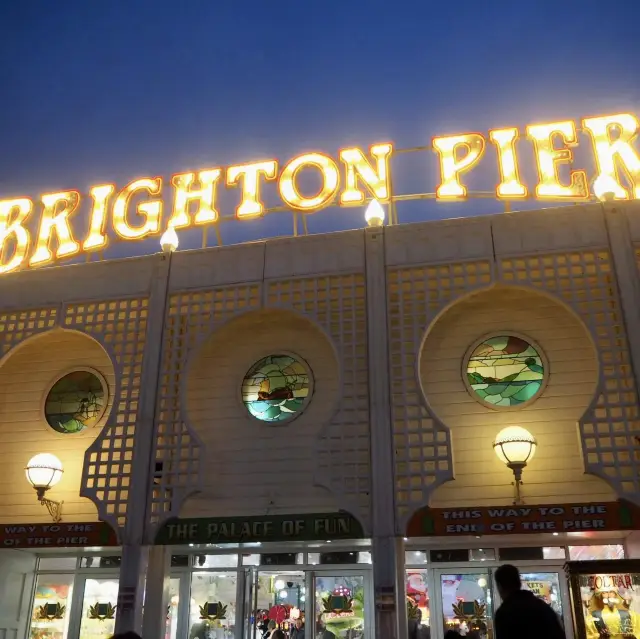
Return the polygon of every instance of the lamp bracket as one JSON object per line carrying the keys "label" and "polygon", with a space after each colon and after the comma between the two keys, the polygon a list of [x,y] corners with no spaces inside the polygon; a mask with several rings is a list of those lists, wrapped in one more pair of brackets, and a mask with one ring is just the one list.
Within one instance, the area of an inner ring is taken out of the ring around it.
{"label": "lamp bracket", "polygon": [[37,495],[38,499],[42,505],[46,506],[47,509],[54,523],[59,523],[62,518],[62,511],[63,501],[58,502],[47,498],[45,496],[47,489],[46,487],[36,487]]}
{"label": "lamp bracket", "polygon": [[510,461],[507,465],[512,471],[514,475],[515,480],[513,484],[515,488],[515,492],[513,505],[521,505],[524,503],[522,499],[521,492],[520,488],[522,484],[522,472],[527,463],[519,462],[514,463]]}
{"label": "lamp bracket", "polygon": [[62,518],[62,507],[64,502],[62,501],[59,502],[45,498],[40,499],[41,504],[46,506],[49,513],[54,523],[59,523]]}
{"label": "lamp bracket", "polygon": [[515,477],[516,483],[521,483],[522,472],[526,465],[526,463],[522,462],[509,462],[507,465],[512,471]]}

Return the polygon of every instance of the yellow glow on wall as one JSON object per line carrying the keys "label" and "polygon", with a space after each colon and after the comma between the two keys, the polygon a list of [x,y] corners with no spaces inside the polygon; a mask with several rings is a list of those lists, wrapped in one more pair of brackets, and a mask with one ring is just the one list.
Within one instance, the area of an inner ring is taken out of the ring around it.
{"label": "yellow glow on wall", "polygon": [[162,180],[159,176],[155,178],[143,178],[135,180],[128,185],[118,194],[113,207],[113,226],[117,235],[126,240],[141,239],[158,232],[160,228],[160,219],[163,203],[159,200],[139,202],[136,209],[137,214],[144,219],[142,226],[131,226],[128,219],[129,203],[134,194],[140,191],[145,191],[151,196],[161,196]]}
{"label": "yellow glow on wall", "polygon": [[499,198],[506,198],[510,199],[523,198],[527,197],[527,188],[521,183],[519,173],[516,151],[516,143],[519,137],[518,128],[507,128],[505,129],[491,130],[489,133],[489,138],[495,145],[497,150],[500,181],[496,188],[496,196]]}
{"label": "yellow glow on wall", "polygon": [[[617,115],[587,118],[583,119],[582,126],[590,134],[594,148],[596,163],[599,176],[604,176],[615,181],[616,185],[614,192],[616,199],[640,199],[640,156],[631,144],[636,140],[639,127],[638,118],[634,115],[626,113]],[[631,186],[631,193],[622,186],[619,178],[618,167],[624,172]],[[614,131],[617,137],[612,139]]]}
{"label": "yellow glow on wall", "polygon": [[[297,157],[290,161],[284,168],[279,180],[279,189],[282,200],[293,209],[307,212],[321,208],[331,203],[335,196],[339,186],[339,172],[337,164],[331,157],[320,153],[308,153]],[[311,197],[306,197],[301,194],[296,183],[296,179],[299,172],[308,167],[319,169],[322,179],[322,185],[318,193]]]}
{"label": "yellow glow on wall", "polygon": [[[16,199],[0,201],[0,274],[9,272],[18,269],[27,256],[30,244],[30,235],[27,229],[23,226],[32,211],[33,203],[29,198],[18,198]],[[9,259],[5,253],[8,243],[13,239],[13,251]]]}
{"label": "yellow glow on wall", "polygon": [[376,165],[375,169],[359,148],[352,148],[344,149],[339,152],[340,159],[346,167],[345,187],[340,196],[340,203],[344,205],[355,205],[362,204],[365,200],[365,192],[358,187],[358,177],[363,182],[373,197],[379,201],[386,201],[390,198],[389,173],[389,161],[392,151],[392,145],[387,143],[371,146],[370,153],[375,160]]}
{"label": "yellow glow on wall", "polygon": [[89,233],[82,245],[83,250],[96,250],[106,247],[108,243],[108,239],[106,234],[107,216],[107,207],[109,199],[115,190],[115,185],[109,184],[92,187],[90,190],[90,195],[93,201],[90,217]]}
{"label": "yellow glow on wall", "polygon": [[[560,184],[559,169],[559,164],[570,164],[573,160],[573,154],[569,147],[578,145],[575,125],[573,121],[566,121],[553,123],[527,126],[527,135],[533,142],[535,149],[539,180],[536,190],[536,195],[541,198],[567,198],[575,200],[583,200],[589,197],[587,176],[585,170],[570,170],[570,185],[564,185]],[[555,148],[554,141],[558,136],[563,144],[564,148]]]}
{"label": "yellow glow on wall", "polygon": [[192,172],[173,175],[172,184],[174,188],[174,201],[173,212],[168,225],[174,228],[181,228],[191,226],[192,222],[188,210],[189,204],[195,200],[199,205],[193,222],[198,225],[218,221],[218,212],[215,207],[216,187],[221,174],[221,168],[202,170],[197,173],[197,180],[200,188],[192,188],[196,178],[196,174]]}
{"label": "yellow glow on wall", "polygon": [[[437,187],[436,194],[437,199],[457,199],[467,197],[467,188],[460,181],[460,176],[467,172],[479,162],[485,152],[485,139],[481,134],[475,133],[440,137],[435,137],[432,142],[434,149],[439,155],[440,162],[441,184]],[[459,151],[465,151],[463,155],[459,158]]]}
{"label": "yellow glow on wall", "polygon": [[242,178],[242,193],[240,205],[236,208],[236,215],[238,219],[254,218],[264,214],[264,205],[260,198],[260,177],[263,176],[268,180],[272,180],[276,178],[278,165],[276,160],[268,160],[262,162],[233,166],[229,167],[227,171],[227,185],[231,186],[235,185],[238,180]]}
{"label": "yellow glow on wall", "polygon": [[58,246],[55,258],[74,255],[80,251],[80,245],[73,237],[69,217],[77,210],[80,200],[80,194],[76,191],[64,191],[56,193],[46,194],[41,197],[44,206],[42,214],[34,252],[29,261],[30,265],[42,265],[53,260],[54,256],[50,248],[50,244],[54,231],[58,240]]}

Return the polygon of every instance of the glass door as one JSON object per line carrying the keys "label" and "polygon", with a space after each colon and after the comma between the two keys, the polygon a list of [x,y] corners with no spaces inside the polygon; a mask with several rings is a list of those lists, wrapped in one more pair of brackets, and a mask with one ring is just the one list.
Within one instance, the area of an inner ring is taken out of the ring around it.
{"label": "glass door", "polygon": [[80,590],[81,596],[78,606],[80,613],[79,619],[74,631],[69,633],[69,637],[79,637],[79,639],[105,639],[112,636],[115,630],[115,620],[117,612],[118,584],[118,573],[106,575],[102,572],[98,575],[77,575],[76,580],[76,588]]}
{"label": "glass door", "polygon": [[374,630],[371,579],[370,571],[315,571],[311,576],[313,599],[309,602],[306,627],[311,630],[310,637],[318,637],[325,629],[339,639],[374,639]]}
{"label": "glass door", "polygon": [[75,574],[71,573],[56,574],[52,573],[44,573],[38,575],[34,594],[29,639],[37,639],[42,636],[52,639],[70,639],[69,629],[70,623]]}
{"label": "glass door", "polygon": [[[447,630],[456,630],[463,636],[473,637],[475,639],[494,639],[493,617],[495,601],[493,593],[491,574],[489,569],[450,568],[435,571],[435,594],[433,611],[440,610],[442,614],[442,625],[432,622],[431,629],[437,631],[435,637],[443,637]],[[437,618],[434,614],[432,621],[436,622]]]}
{"label": "glass door", "polygon": [[249,632],[246,636],[252,639],[260,639],[266,631],[271,620],[288,636],[293,625],[309,627],[307,623],[307,587],[305,571],[285,569],[275,570],[271,568],[266,570],[259,569],[253,573],[255,581],[249,618]]}
{"label": "glass door", "polygon": [[189,605],[189,636],[193,639],[233,639],[236,635],[241,637],[241,630],[236,628],[239,579],[237,571],[198,571],[191,574],[191,591]]}
{"label": "glass door", "polygon": [[180,609],[180,589],[181,577],[172,576],[169,581],[169,600],[167,605],[166,616],[165,632],[164,639],[178,639],[181,633],[179,633]]}
{"label": "glass door", "polygon": [[[547,567],[538,565],[529,566],[518,565],[523,589],[529,590],[552,607],[558,616],[569,638],[572,633],[572,625],[570,603],[567,582],[562,571],[559,567]],[[499,595],[497,595],[496,610],[499,604]]]}

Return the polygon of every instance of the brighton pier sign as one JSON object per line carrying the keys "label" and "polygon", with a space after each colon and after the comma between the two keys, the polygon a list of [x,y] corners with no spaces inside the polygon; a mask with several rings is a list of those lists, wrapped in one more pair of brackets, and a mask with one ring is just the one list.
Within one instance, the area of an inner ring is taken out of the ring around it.
{"label": "brighton pier sign", "polygon": [[[240,187],[240,199],[234,215],[239,220],[250,220],[266,213],[260,189],[265,182],[275,182],[284,207],[303,213],[312,213],[328,206],[360,206],[371,196],[384,203],[392,199],[390,165],[394,147],[389,142],[371,145],[368,153],[356,147],[339,150],[337,159],[319,152],[306,153],[293,158],[281,167],[274,159],[233,166],[209,168],[173,175],[170,180],[171,209],[163,222],[164,184],[162,177],[140,177],[118,190],[114,184],[102,184],[91,187],[86,197],[72,190],[43,194],[37,207],[29,197],[0,200],[0,274],[26,267],[38,267],[85,252],[102,250],[107,246],[110,228],[123,241],[133,241],[157,234],[168,228],[180,229],[218,223],[217,193],[219,186]],[[573,119],[559,122],[529,125],[524,134],[517,127],[490,130],[487,135],[472,133],[433,137],[432,147],[439,159],[441,179],[434,194],[437,200],[464,200],[468,195],[463,179],[481,161],[489,145],[493,146],[500,177],[495,193],[498,199],[515,200],[528,197],[558,201],[585,201],[591,197],[591,186],[585,170],[573,168],[573,149],[578,143],[578,129]],[[581,129],[588,135],[599,179],[606,182],[615,199],[640,199],[640,154],[635,144],[639,126],[638,117],[630,112],[614,115],[582,118]],[[521,180],[516,143],[524,136],[533,145],[539,181],[531,194]],[[320,188],[314,195],[302,193],[301,172],[313,172],[319,176]],[[89,200],[88,228],[80,237],[77,213],[85,197]]]}

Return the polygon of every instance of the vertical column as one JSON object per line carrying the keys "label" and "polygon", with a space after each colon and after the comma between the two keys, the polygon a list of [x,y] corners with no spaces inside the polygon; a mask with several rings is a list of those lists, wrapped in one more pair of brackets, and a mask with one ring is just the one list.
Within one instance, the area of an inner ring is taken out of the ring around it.
{"label": "vertical column", "polygon": [[167,618],[166,610],[169,604],[170,574],[170,548],[166,546],[152,546],[149,550],[149,555],[145,591],[145,610],[150,612],[144,614],[142,636],[154,639],[159,639],[165,635]]}
{"label": "vertical column", "polygon": [[[158,258],[150,288],[145,344],[141,377],[139,418],[136,425],[133,457],[135,462],[131,466],[127,515],[123,536],[123,555],[120,577],[118,604],[116,619],[116,633],[131,631],[141,633],[144,592],[144,582],[147,566],[148,548],[144,547],[149,505],[149,487],[152,480],[152,441],[154,436],[156,403],[161,358],[162,344],[171,262],[171,254],[161,254]],[[161,609],[148,611],[164,618]],[[148,635],[148,639],[159,639],[162,635]]]}
{"label": "vertical column", "polygon": [[640,393],[640,332],[638,328],[640,324],[640,281],[626,212],[624,203],[603,202],[604,215],[620,298],[633,371],[637,389]]}
{"label": "vertical column", "polygon": [[116,616],[116,633],[132,630],[139,633],[142,627],[143,603],[143,596],[148,557],[148,549],[140,544],[123,543]]}
{"label": "vertical column", "polygon": [[367,298],[368,358],[372,491],[373,564],[376,623],[375,636],[387,639],[398,638],[398,606],[403,598],[397,586],[397,542],[395,532],[395,495],[392,422],[391,416],[388,340],[386,283],[384,240],[384,227],[365,228],[365,247]]}

